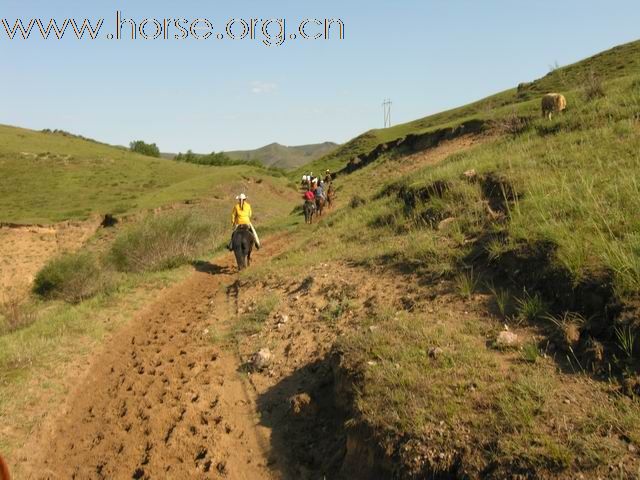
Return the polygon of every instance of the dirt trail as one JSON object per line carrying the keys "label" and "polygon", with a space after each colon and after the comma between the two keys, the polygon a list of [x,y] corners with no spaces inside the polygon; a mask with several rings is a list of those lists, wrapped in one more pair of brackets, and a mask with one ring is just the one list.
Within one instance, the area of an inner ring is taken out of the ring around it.
{"label": "dirt trail", "polygon": [[[277,477],[268,464],[268,429],[260,426],[255,407],[255,394],[237,372],[239,363],[235,355],[211,342],[206,329],[236,313],[236,299],[228,296],[227,289],[237,278],[229,255],[219,262],[200,266],[188,280],[172,288],[110,340],[102,353],[95,358],[86,378],[77,388],[50,436],[43,441],[41,451],[34,453],[29,479],[85,478],[207,478],[268,479]],[[285,237],[272,237],[256,256],[258,260],[273,255],[283,248]]]}

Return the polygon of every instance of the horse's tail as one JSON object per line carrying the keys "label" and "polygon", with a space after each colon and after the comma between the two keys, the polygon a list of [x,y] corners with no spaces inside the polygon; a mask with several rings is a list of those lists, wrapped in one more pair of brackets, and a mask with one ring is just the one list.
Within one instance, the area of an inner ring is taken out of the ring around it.
{"label": "horse's tail", "polygon": [[251,251],[251,248],[255,239],[251,230],[247,229],[237,230],[235,234],[233,244],[233,250],[235,255],[239,270],[242,270],[247,267],[248,257]]}

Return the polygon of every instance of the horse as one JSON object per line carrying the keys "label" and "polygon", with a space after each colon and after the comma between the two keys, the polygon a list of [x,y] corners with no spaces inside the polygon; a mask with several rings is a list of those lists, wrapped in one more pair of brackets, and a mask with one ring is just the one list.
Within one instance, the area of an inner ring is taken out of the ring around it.
{"label": "horse", "polygon": [[335,191],[333,185],[334,184],[330,184],[328,189],[327,192],[327,207],[331,209],[335,196]]}
{"label": "horse", "polygon": [[0,457],[0,480],[10,480],[10,476],[8,467],[1,455]]}
{"label": "horse", "polygon": [[315,213],[316,209],[316,206],[314,202],[310,201],[305,201],[303,208],[305,219],[305,223],[308,224],[312,224],[313,222],[313,217]]}
{"label": "horse", "polygon": [[316,197],[315,202],[316,211],[318,216],[321,217],[323,212],[323,211],[326,201],[324,196],[318,196],[320,197]]}
{"label": "horse", "polygon": [[250,266],[252,249],[255,243],[255,238],[249,226],[245,225],[239,225],[233,235],[232,242],[232,249],[234,252],[236,259],[239,272]]}

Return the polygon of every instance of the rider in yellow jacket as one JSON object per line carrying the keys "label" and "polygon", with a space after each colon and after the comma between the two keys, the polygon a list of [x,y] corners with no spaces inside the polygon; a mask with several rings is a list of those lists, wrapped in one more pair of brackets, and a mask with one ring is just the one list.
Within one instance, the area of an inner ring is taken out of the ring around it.
{"label": "rider in yellow jacket", "polygon": [[[260,249],[260,242],[256,232],[251,222],[252,210],[251,206],[247,200],[247,196],[243,193],[236,197],[238,201],[234,206],[232,213],[232,223],[234,230],[240,225],[248,225],[254,236],[256,247]],[[233,233],[232,235],[232,239],[229,244],[228,249],[232,250]]]}
{"label": "rider in yellow jacket", "polygon": [[243,195],[238,196],[238,203],[234,207],[232,213],[232,224],[234,228],[239,225],[250,225],[251,223],[252,209],[250,204],[246,200],[242,199]]}

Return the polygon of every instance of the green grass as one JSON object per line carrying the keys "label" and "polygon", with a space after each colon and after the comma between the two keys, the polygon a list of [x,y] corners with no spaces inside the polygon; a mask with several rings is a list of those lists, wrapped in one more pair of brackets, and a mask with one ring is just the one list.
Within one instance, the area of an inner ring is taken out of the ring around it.
{"label": "green grass", "polygon": [[[612,271],[617,294],[624,296],[640,289],[640,238],[636,212],[640,210],[640,124],[637,114],[640,104],[640,90],[633,87],[640,79],[640,75],[611,80],[606,83],[607,96],[593,101],[587,101],[576,95],[569,112],[550,121],[535,119],[524,133],[514,137],[507,136],[451,157],[438,165],[424,168],[406,178],[391,178],[415,191],[438,181],[445,181],[450,187],[441,198],[431,198],[409,208],[393,195],[368,202],[364,215],[353,216],[352,230],[367,229],[372,225],[378,227],[372,237],[384,239],[419,230],[420,241],[410,248],[443,272],[471,253],[474,246],[473,240],[490,234],[485,249],[494,264],[526,243],[545,242],[556,246],[553,262],[567,271],[576,285],[596,271]],[[516,202],[506,204],[508,222],[496,223],[487,217],[484,195],[481,184],[470,184],[461,178],[462,172],[474,168],[480,177],[496,171],[519,195]],[[387,171],[386,166],[400,160],[382,159],[346,178],[341,193],[345,198],[360,185],[379,185],[380,171]],[[431,212],[441,212],[441,216],[454,217],[455,221],[446,231],[437,232],[418,220]],[[612,172],[616,172],[616,180],[612,182]]]}
{"label": "green grass", "polygon": [[469,299],[477,292],[480,283],[480,279],[477,273],[474,273],[473,269],[470,269],[459,274],[456,279],[456,286],[460,294],[465,297]]}
{"label": "green grass", "polygon": [[[467,470],[483,476],[483,467],[493,462],[500,472],[520,471],[557,473],[570,468],[585,469],[597,467],[606,469],[609,462],[618,461],[626,455],[626,444],[620,445],[617,435],[638,439],[640,430],[632,418],[640,413],[638,403],[610,393],[606,384],[596,384],[583,377],[565,379],[557,373],[554,363],[542,358],[535,343],[527,343],[523,351],[510,354],[492,354],[477,331],[478,318],[444,323],[415,314],[403,314],[376,323],[376,331],[360,330],[341,340],[339,344],[347,370],[356,378],[355,423],[364,423],[375,432],[375,438],[382,444],[393,444],[398,437],[416,439],[401,446],[409,458],[419,454],[426,465],[426,472],[438,473],[447,472],[460,460]],[[427,354],[428,347],[440,347],[443,353],[434,359]],[[513,355],[513,360],[505,362],[500,358],[505,355]],[[605,435],[608,428],[614,428],[617,434]],[[592,407],[598,409],[598,419],[594,418]],[[557,422],[567,422],[557,430]],[[469,448],[458,448],[460,441]],[[429,445],[428,453],[420,445]],[[476,448],[483,452],[479,457]]]}
{"label": "green grass", "polygon": [[238,191],[248,187],[250,178],[261,179],[276,190],[286,190],[286,180],[272,175],[266,170],[247,166],[211,167],[188,164],[162,159],[155,159],[132,153],[126,150],[78,138],[5,126],[0,126],[0,168],[4,174],[0,177],[0,222],[23,223],[49,223],[72,219],[85,219],[94,214],[120,214],[217,195],[231,200]]}
{"label": "green grass", "polygon": [[522,348],[521,354],[521,358],[526,362],[532,363],[536,363],[540,356],[540,351],[537,344],[533,342],[530,342],[525,344]]}
{"label": "green grass", "polygon": [[496,306],[500,315],[503,319],[507,318],[511,310],[511,306],[512,301],[511,294],[507,289],[501,288],[497,288],[491,285],[490,290],[493,295]]}
{"label": "green grass", "polygon": [[118,270],[129,272],[157,271],[176,267],[194,260],[199,255],[213,247],[213,242],[219,239],[223,227],[202,216],[196,216],[192,213],[187,212],[160,216],[151,216],[138,223],[130,226],[120,233],[113,243],[109,253],[109,259]]}
{"label": "green grass", "polygon": [[634,357],[634,348],[636,341],[636,335],[631,326],[629,325],[625,327],[620,326],[615,328],[615,332],[618,346],[624,356],[626,360],[632,360]]}
{"label": "green grass", "polygon": [[265,297],[254,305],[249,307],[249,310],[239,316],[237,320],[232,326],[228,335],[229,339],[235,340],[241,337],[253,335],[261,331],[266,321],[279,304],[279,297],[274,294]]}
{"label": "green grass", "polygon": [[529,322],[533,322],[542,319],[547,313],[547,308],[543,300],[539,294],[530,294],[525,291],[522,297],[516,299],[516,308],[519,320]]}

